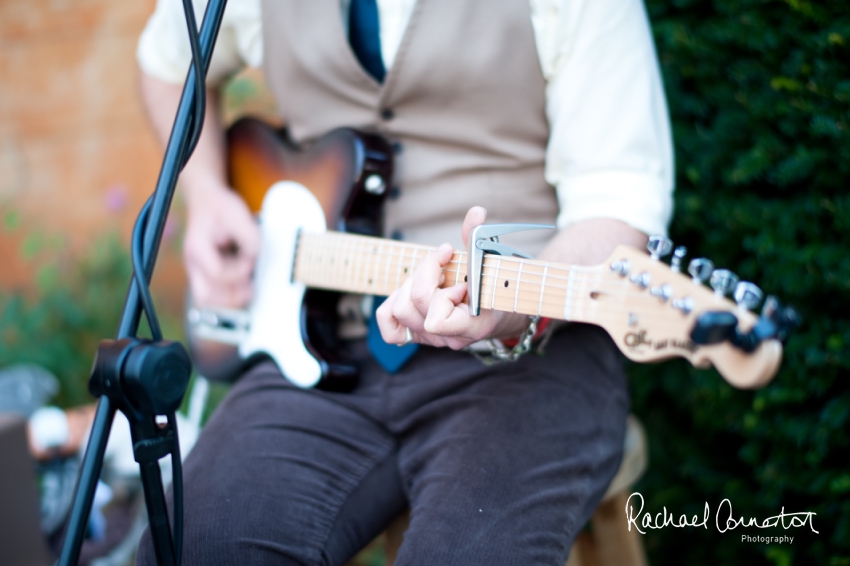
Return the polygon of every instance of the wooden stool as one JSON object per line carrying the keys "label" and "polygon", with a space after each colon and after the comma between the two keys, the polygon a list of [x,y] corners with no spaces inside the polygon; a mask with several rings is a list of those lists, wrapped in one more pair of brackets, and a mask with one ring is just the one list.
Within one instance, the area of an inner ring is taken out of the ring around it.
{"label": "wooden stool", "polygon": [[[574,542],[566,566],[648,566],[639,533],[634,529],[628,530],[625,515],[625,505],[630,494],[629,489],[643,474],[648,464],[648,456],[645,433],[641,423],[631,414],[627,421],[624,456],[619,469],[602,500],[590,519],[589,527],[580,532]],[[409,510],[392,522],[383,535],[385,540],[386,566],[392,566],[409,523]]]}

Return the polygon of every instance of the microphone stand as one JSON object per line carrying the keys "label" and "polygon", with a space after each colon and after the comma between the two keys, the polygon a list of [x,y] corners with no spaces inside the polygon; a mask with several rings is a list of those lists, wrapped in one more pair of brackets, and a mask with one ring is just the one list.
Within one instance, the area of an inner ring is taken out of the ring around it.
{"label": "microphone stand", "polygon": [[[200,135],[205,109],[205,80],[210,58],[220,27],[226,0],[209,0],[199,34],[190,0],[183,0],[194,59],[185,83],[155,191],[140,213],[133,234],[133,276],[126,298],[116,340],[104,340],[99,346],[89,385],[90,391],[99,398],[95,417],[72,501],[59,561],[59,566],[69,566],[77,564],[110,431],[116,410],[124,411],[130,423],[135,458],[138,463],[157,563],[164,566],[178,565],[181,559],[182,545],[182,472],[174,413],[180,405],[191,373],[189,355],[180,343],[163,340],[148,289],[179,173],[188,159]],[[172,537],[158,460],[169,454],[173,460],[174,530]],[[153,341],[136,338],[143,310],[151,329]],[[160,426],[156,420],[157,415],[167,415],[168,425]]]}

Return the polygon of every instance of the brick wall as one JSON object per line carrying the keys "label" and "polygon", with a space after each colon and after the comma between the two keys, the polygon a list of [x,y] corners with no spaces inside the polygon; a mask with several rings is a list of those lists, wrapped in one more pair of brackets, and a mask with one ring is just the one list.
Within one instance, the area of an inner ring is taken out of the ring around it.
{"label": "brick wall", "polygon": [[[111,1],[105,0],[1,0],[0,5],[0,290],[30,285],[36,260],[25,258],[21,247],[35,232],[69,252],[84,250],[94,238],[116,231],[127,242],[135,215],[156,182],[162,152],[147,124],[138,97],[134,51],[138,36],[154,4],[154,0]],[[182,296],[183,278],[177,242],[165,243],[156,278],[159,286],[175,296]],[[179,238],[179,214],[169,237]]]}

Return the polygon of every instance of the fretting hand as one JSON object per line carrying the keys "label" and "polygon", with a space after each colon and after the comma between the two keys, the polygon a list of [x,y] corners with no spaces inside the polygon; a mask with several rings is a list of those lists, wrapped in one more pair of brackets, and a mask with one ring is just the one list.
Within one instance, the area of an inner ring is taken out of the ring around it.
{"label": "fretting hand", "polygon": [[[441,347],[445,346],[458,350],[485,338],[518,336],[528,323],[528,316],[488,310],[481,311],[480,316],[474,317],[469,314],[467,305],[463,301],[466,295],[466,283],[440,289],[446,278],[442,270],[450,261],[454,251],[449,244],[444,244],[423,258],[414,272],[401,287],[392,293],[376,312],[377,321],[384,341],[391,344],[400,344],[406,341],[408,328],[411,332],[415,342]],[[473,228],[485,222],[486,210],[480,207],[474,207],[469,210],[463,223],[462,234],[464,243]]]}

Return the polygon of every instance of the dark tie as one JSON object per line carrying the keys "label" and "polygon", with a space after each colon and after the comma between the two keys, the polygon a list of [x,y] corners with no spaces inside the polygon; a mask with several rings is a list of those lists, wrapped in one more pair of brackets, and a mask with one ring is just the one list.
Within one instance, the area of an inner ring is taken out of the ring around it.
{"label": "dark tie", "polygon": [[378,10],[376,0],[351,0],[349,11],[349,41],[356,56],[365,70],[380,83],[382,83],[386,72],[381,55]]}
{"label": "dark tie", "polygon": [[[354,53],[364,69],[380,83],[382,83],[386,73],[380,49],[379,18],[376,0],[351,0],[349,11],[349,39]],[[385,299],[375,296],[369,326],[367,343],[373,356],[389,373],[396,373],[418,349],[418,344],[411,344],[401,347],[383,342],[374,313]]]}

